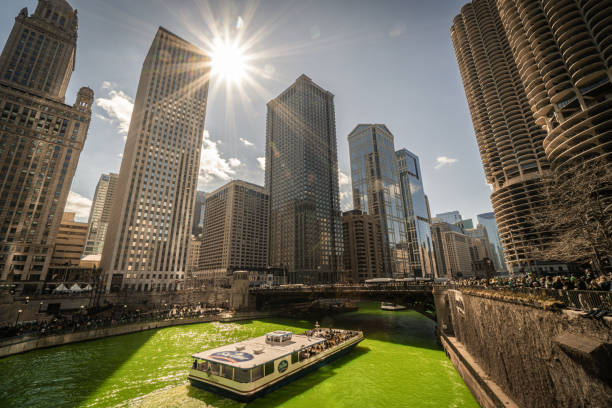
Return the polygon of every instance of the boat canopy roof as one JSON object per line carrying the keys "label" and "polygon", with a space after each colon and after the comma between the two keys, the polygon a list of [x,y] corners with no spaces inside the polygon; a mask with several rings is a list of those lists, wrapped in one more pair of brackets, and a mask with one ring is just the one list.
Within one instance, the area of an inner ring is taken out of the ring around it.
{"label": "boat canopy roof", "polygon": [[[301,335],[295,335],[291,332],[285,331],[276,331],[266,335],[223,346],[197,353],[191,356],[195,358],[200,359],[244,369],[250,369],[293,353],[325,341],[324,338]],[[272,342],[266,341],[268,335],[276,333],[282,336],[289,334],[291,337],[289,341],[277,342]]]}

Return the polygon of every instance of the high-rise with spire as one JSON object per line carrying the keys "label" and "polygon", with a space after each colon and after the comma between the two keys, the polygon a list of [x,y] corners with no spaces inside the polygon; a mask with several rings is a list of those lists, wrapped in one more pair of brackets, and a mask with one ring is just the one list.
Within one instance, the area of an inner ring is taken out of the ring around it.
{"label": "high-rise with spire", "polygon": [[81,151],[86,138],[91,116],[91,106],[93,102],[93,91],[85,87],[80,89],[73,105],[64,104],[65,94],[75,63],[78,24],[77,13],[65,0],[39,0],[36,10],[30,16],[26,7],[20,11],[0,57],[0,281],[9,278],[19,282],[18,289],[27,293],[39,290],[46,277],[58,229]]}
{"label": "high-rise with spire", "polygon": [[293,85],[267,104],[265,182],[270,198],[269,263],[271,267],[284,269],[291,283],[337,282],[341,277],[342,269],[343,241],[342,222],[339,203],[337,148],[333,94],[317,85],[305,75],[301,75]]}
{"label": "high-rise with spire", "polygon": [[144,61],[120,170],[119,185],[112,209],[111,223],[106,235],[101,264],[104,270],[107,290],[163,291],[180,289],[186,272],[189,243],[195,202],[206,107],[210,67],[209,58],[197,47],[160,27]]}

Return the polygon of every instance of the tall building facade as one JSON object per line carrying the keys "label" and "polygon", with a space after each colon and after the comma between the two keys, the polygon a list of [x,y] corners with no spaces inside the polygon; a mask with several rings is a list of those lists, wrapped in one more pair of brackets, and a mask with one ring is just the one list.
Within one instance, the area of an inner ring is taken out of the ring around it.
{"label": "tall building facade", "polygon": [[206,232],[200,248],[200,258],[197,274],[200,279],[210,280],[225,278],[235,270],[263,271],[267,269],[269,196],[263,187],[240,180],[234,180],[207,195],[204,225]]}
{"label": "tall building facade", "polygon": [[383,277],[383,257],[382,238],[380,224],[377,218],[372,215],[366,214],[359,210],[352,210],[343,213],[342,222],[343,222],[344,260],[344,281],[352,283],[361,283],[368,279]]}
{"label": "tall building facade", "polygon": [[456,225],[460,223],[462,221],[462,217],[460,213],[461,212],[454,210],[456,211],[452,211],[443,213],[436,214],[436,219],[437,217],[440,221],[445,222],[452,225]]}
{"label": "tall building facade", "polygon": [[519,74],[519,68],[512,55],[511,48],[494,0],[476,0],[461,9],[461,14],[455,17],[451,30],[451,35],[469,106],[486,178],[493,190],[491,199],[508,265],[516,272],[527,270],[536,260],[532,248],[543,248],[551,238],[550,232],[536,228],[529,219],[546,208],[542,177],[550,170],[543,144],[547,133],[537,123],[530,105],[528,96]]}
{"label": "tall building facade", "polygon": [[479,225],[483,225],[486,229],[489,241],[491,245],[495,267],[498,272],[506,270],[506,265],[501,242],[499,238],[496,220],[493,211],[488,213],[478,214],[477,219]]}
{"label": "tall building facade", "polygon": [[204,52],[188,42],[160,27],[146,56],[141,74],[119,176],[119,185],[112,209],[112,221],[106,235],[102,258],[107,290],[165,291],[180,288],[186,271],[189,242],[191,233],[206,109],[210,63]]}
{"label": "tall building facade", "polygon": [[96,188],[91,208],[88,221],[89,226],[85,248],[83,254],[84,256],[93,255],[101,255],[103,249],[105,237],[110,219],[113,200],[114,200],[118,182],[119,175],[114,173],[110,173],[101,175]]}
{"label": "tall building facade", "polygon": [[78,21],[76,11],[64,0],[40,0],[34,13],[29,15],[26,7],[19,13],[0,58],[0,280],[6,280],[10,273],[15,281],[23,281],[23,290],[27,292],[39,290],[46,277],[52,254],[58,229],[71,184],[90,123],[93,92],[90,88],[80,88],[73,106],[65,104],[65,94],[75,63]]}
{"label": "tall building facade", "polygon": [[436,264],[431,231],[428,203],[424,192],[421,169],[418,156],[405,149],[402,149],[396,152],[399,176],[407,235],[410,275],[416,277],[433,277],[437,276]]}
{"label": "tall building facade", "polygon": [[536,122],[548,134],[543,142],[543,148],[552,167],[560,175],[566,174],[576,164],[598,158],[604,158],[612,172],[612,49],[610,45],[612,38],[611,24],[612,4],[609,0],[590,1],[574,0],[540,1],[512,0],[497,0],[497,7],[519,75],[524,86],[528,102]]}
{"label": "tall building facade", "polygon": [[295,283],[336,282],[341,278],[343,245],[341,215],[339,203],[337,149],[333,94],[317,85],[305,75],[301,75],[293,85],[267,104],[265,186],[270,195],[269,266],[285,270],[289,281]]}
{"label": "tall building facade", "polygon": [[61,221],[56,238],[54,249],[51,262],[51,267],[78,267],[85,247],[88,229],[88,223],[75,221],[75,212],[64,212]]}
{"label": "tall building facade", "polygon": [[431,225],[432,237],[434,244],[434,248],[437,270],[437,278],[451,278],[451,272],[450,265],[448,264],[445,238],[444,234],[447,232],[455,232],[459,234],[463,232],[460,226],[443,221],[438,217],[433,217]]}
{"label": "tall building facade", "polygon": [[394,145],[394,138],[392,134],[384,124],[358,124],[348,136],[350,156],[353,197],[353,204],[355,209],[359,209],[377,218],[382,232],[383,252],[383,274],[387,277],[405,277],[411,274],[410,258],[410,251],[407,235],[407,228],[399,175],[398,162]]}
{"label": "tall building facade", "polygon": [[197,191],[195,204],[194,211],[193,225],[192,230],[192,234],[198,236],[203,233],[203,226],[205,210],[206,193],[202,191]]}

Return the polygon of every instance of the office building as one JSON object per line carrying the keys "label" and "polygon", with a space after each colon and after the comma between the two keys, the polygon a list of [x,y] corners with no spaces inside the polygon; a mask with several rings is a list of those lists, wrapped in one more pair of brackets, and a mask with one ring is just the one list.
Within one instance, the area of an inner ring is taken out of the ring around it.
{"label": "office building", "polygon": [[199,48],[160,27],[157,32],[144,62],[138,87],[119,175],[118,187],[111,214],[112,220],[106,234],[102,260],[107,291],[128,290],[160,292],[180,289],[186,272],[189,242],[191,236],[206,108],[210,66],[209,59]]}
{"label": "office building", "polygon": [[200,253],[202,241],[201,237],[199,237],[192,235],[190,239],[190,243],[188,252],[187,271],[187,276],[191,277],[195,275],[199,269],[200,257]]}
{"label": "office building", "polygon": [[436,276],[436,265],[430,223],[430,217],[427,198],[424,192],[422,177],[418,156],[405,149],[402,149],[396,152],[404,215],[406,223],[406,229],[408,248],[408,257],[410,270],[409,277],[427,277],[431,278]]}
{"label": "office building", "polygon": [[387,277],[403,277],[412,276],[409,253],[410,253],[406,229],[407,228],[399,176],[398,162],[394,145],[394,138],[392,134],[384,124],[358,124],[348,136],[354,208],[362,210],[378,219],[382,233],[383,253],[383,274]]}
{"label": "office building", "polygon": [[472,219],[463,219],[457,224],[464,230],[473,229],[474,227]]}
{"label": "office building", "polygon": [[198,278],[211,281],[228,278],[235,270],[260,271],[265,271],[267,267],[267,259],[268,247],[267,243],[269,204],[269,196],[263,187],[240,180],[234,180],[207,195],[206,200],[206,211],[204,221],[205,235],[200,246],[200,258],[197,274]]}
{"label": "office building", "polygon": [[493,260],[496,271],[500,272],[506,270],[506,266],[500,239],[499,238],[495,216],[493,212],[478,214],[477,219],[479,225],[483,225],[486,229],[488,237],[492,250]]}
{"label": "office building", "polygon": [[206,193],[202,191],[197,191],[196,195],[196,199],[194,209],[194,216],[193,221],[192,234],[197,236],[203,234],[203,224],[204,220],[205,208]]}
{"label": "office building", "polygon": [[344,281],[351,283],[362,283],[368,279],[384,277],[383,272],[383,259],[382,238],[379,220],[372,215],[366,214],[359,210],[352,210],[343,213],[342,221],[343,225],[344,257]]}
{"label": "office building", "polygon": [[447,258],[445,248],[445,244],[444,233],[449,232],[455,232],[460,234],[464,233],[459,226],[442,221],[439,217],[433,217],[431,224],[431,228],[433,244],[437,269],[437,273],[436,277],[443,278],[451,278],[451,272],[447,262]]}
{"label": "office building", "polygon": [[342,227],[338,188],[338,170],[334,105],[333,94],[317,85],[305,75],[301,75],[291,86],[267,104],[265,179],[265,186],[270,195],[269,266],[285,270],[289,282],[298,283],[335,282],[342,278]]}
{"label": "office building", "polygon": [[[522,61],[520,68],[513,57],[508,39],[494,0],[476,0],[461,9],[461,14],[455,17],[451,30],[451,35],[472,119],[486,178],[493,191],[491,198],[507,262],[517,272],[524,271],[537,260],[532,249],[544,247],[551,238],[550,232],[536,228],[529,220],[533,215],[546,210],[542,179],[550,169],[543,144],[547,132],[537,123],[529,103],[532,93],[527,94],[518,71],[524,68]],[[530,65],[533,70],[537,67],[536,63]]]}
{"label": "office building", "polygon": [[455,210],[455,211],[446,212],[444,213],[436,214],[436,218],[437,218],[441,221],[452,225],[456,225],[460,223],[462,221],[462,217],[460,213],[460,212]]}
{"label": "office building", "polygon": [[460,277],[466,277],[473,276],[473,254],[471,250],[472,243],[470,238],[461,232],[453,231],[447,231],[442,233],[442,238],[444,249],[445,262],[447,270],[448,277],[452,279]]}
{"label": "office building", "polygon": [[50,268],[61,267],[79,267],[81,259],[85,246],[88,229],[88,223],[79,222],[75,221],[75,212],[64,212],[61,221],[56,238]]}
{"label": "office building", "polygon": [[19,281],[17,290],[28,293],[40,290],[48,272],[57,233],[79,157],[85,141],[90,121],[93,91],[85,87],[79,90],[73,105],[65,104],[65,93],[75,65],[77,34],[77,14],[65,0],[40,0],[33,14],[29,15],[26,7],[19,12],[0,58],[0,280],[5,280],[10,273],[15,281]]}
{"label": "office building", "polygon": [[114,173],[102,174],[98,182],[93,199],[88,221],[89,227],[85,249],[83,253],[84,256],[93,255],[101,255],[104,244],[104,240],[110,219],[113,200],[115,196],[119,175]]}

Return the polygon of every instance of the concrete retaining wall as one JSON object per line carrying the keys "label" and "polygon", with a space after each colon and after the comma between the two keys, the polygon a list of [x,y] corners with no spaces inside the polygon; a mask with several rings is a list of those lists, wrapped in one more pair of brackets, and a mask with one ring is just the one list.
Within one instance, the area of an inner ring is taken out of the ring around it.
{"label": "concrete retaining wall", "polygon": [[[452,358],[453,362],[467,383],[490,381],[520,407],[612,407],[612,347],[612,319],[608,317],[603,319],[585,318],[582,313],[564,310],[550,310],[511,299],[494,299],[481,294],[459,290],[436,290],[435,297],[438,324],[443,339],[451,340],[456,347],[445,346],[446,350],[452,349],[462,358]],[[483,406],[501,406],[504,398],[502,394],[486,399],[475,390],[474,395]],[[471,360],[482,371],[469,370],[458,360]]]}
{"label": "concrete retaining wall", "polygon": [[128,324],[92,330],[87,330],[70,333],[31,338],[15,338],[0,342],[0,358],[37,349],[52,347],[67,344],[98,339],[108,337],[173,326],[218,321],[227,322],[269,317],[272,315],[268,313],[244,313],[225,318],[221,318],[218,316],[213,316],[201,318],[181,319],[177,319]]}

